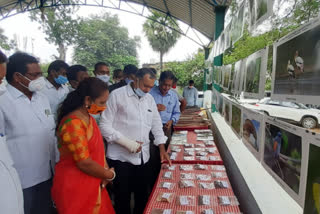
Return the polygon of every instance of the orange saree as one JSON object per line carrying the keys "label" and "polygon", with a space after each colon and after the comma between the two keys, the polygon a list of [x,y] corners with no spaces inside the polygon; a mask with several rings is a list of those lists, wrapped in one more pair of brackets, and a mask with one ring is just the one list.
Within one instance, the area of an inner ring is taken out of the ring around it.
{"label": "orange saree", "polygon": [[100,187],[101,179],[88,175],[78,169],[75,162],[86,159],[89,157],[104,167],[105,165],[105,157],[103,141],[100,131],[94,119],[90,116],[90,124],[88,125],[76,116],[67,116],[61,122],[57,133],[58,139],[58,144],[60,155],[60,159],[55,168],[55,174],[53,179],[52,196],[57,208],[59,214],[115,214],[112,204],[106,189]]}

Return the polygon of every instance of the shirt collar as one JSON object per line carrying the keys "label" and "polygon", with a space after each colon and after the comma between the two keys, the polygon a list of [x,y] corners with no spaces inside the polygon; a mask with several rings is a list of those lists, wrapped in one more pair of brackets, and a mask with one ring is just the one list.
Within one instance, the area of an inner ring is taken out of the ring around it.
{"label": "shirt collar", "polygon": [[137,96],[133,90],[132,86],[131,88],[131,83],[129,84],[127,84],[126,88],[127,86],[127,90],[128,96],[132,96],[136,95]]}
{"label": "shirt collar", "polygon": [[9,83],[7,86],[7,89],[9,93],[10,93],[13,98],[17,99],[22,96],[24,96],[26,95],[19,90],[14,87]]}
{"label": "shirt collar", "polygon": [[46,87],[50,89],[55,87],[53,85],[48,79],[45,79],[46,83]]}
{"label": "shirt collar", "polygon": [[166,93],[168,94],[162,95],[162,94],[160,90],[159,86],[155,86],[154,90],[161,96],[163,97],[167,96],[171,96],[171,89]]}

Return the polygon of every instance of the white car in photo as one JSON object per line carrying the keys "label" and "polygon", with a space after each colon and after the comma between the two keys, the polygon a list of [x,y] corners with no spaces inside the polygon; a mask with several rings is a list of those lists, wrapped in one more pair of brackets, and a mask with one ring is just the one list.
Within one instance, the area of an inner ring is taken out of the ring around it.
{"label": "white car in photo", "polygon": [[320,110],[306,107],[304,104],[291,102],[270,100],[270,98],[265,98],[260,101],[254,105],[244,104],[244,108],[245,107],[263,112],[268,115],[277,118],[290,122],[297,123],[303,127],[308,129],[312,129],[317,127],[319,123],[320,119]]}

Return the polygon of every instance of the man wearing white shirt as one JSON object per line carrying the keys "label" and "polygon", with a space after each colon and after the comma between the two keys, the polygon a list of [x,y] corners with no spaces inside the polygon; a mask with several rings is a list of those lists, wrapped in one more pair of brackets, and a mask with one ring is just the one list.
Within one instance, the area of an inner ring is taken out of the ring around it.
{"label": "man wearing white shirt", "polygon": [[[4,134],[0,130],[0,190],[1,188],[0,195],[0,205],[1,213],[20,214],[24,214],[23,203],[23,197],[21,185],[18,174],[13,166],[13,162],[10,154],[7,148],[6,142]],[[6,70],[7,57],[0,51],[0,98],[6,91],[6,84],[7,84],[5,80]]]}
{"label": "man wearing white shirt", "polygon": [[53,157],[55,153],[53,144],[55,143],[55,126],[54,117],[51,111],[48,99],[40,92],[45,85],[45,81],[37,59],[25,53],[16,53],[9,58],[6,78],[9,83],[7,86],[7,92],[0,97],[0,132],[6,136],[6,143],[21,181],[24,198],[24,208],[25,214],[40,214],[49,213],[52,205],[50,192],[51,184],[51,176],[52,178],[50,163],[55,161]]}
{"label": "man wearing white shirt", "polygon": [[60,60],[55,60],[49,65],[48,70],[48,77],[47,77],[45,86],[42,91],[47,97],[49,101],[51,109],[54,115],[57,115],[57,110],[59,105],[65,98],[69,92],[68,86],[66,85],[68,82],[66,75],[67,70],[69,66],[64,61]]}
{"label": "man wearing white shirt", "polygon": [[124,87],[117,89],[111,93],[107,105],[107,110],[104,111],[100,122],[100,129],[102,134],[108,143],[107,155],[109,167],[114,167],[117,175],[114,181],[115,205],[116,214],[130,214],[130,200],[131,192],[134,192],[134,214],[142,214],[148,198],[147,188],[148,186],[149,175],[147,175],[150,155],[149,150],[149,133],[151,130],[155,138],[154,144],[159,146],[161,162],[166,160],[171,163],[167,153],[166,153],[164,145],[167,139],[162,130],[162,122],[153,97],[148,93],[154,85],[156,76],[150,69],[142,68],[137,72],[135,81]]}

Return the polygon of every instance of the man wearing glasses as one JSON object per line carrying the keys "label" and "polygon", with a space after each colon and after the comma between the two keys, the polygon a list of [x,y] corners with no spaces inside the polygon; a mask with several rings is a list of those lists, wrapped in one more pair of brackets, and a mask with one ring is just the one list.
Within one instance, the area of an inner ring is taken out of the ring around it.
{"label": "man wearing glasses", "polygon": [[25,214],[37,214],[50,213],[51,201],[50,193],[52,172],[50,162],[55,164],[55,126],[54,117],[51,111],[48,99],[40,92],[46,84],[39,65],[37,59],[25,53],[15,53],[10,57],[7,66],[7,71],[6,78],[9,84],[7,86],[7,92],[0,97],[0,132],[6,136],[6,143],[21,181],[24,199],[24,208]]}

